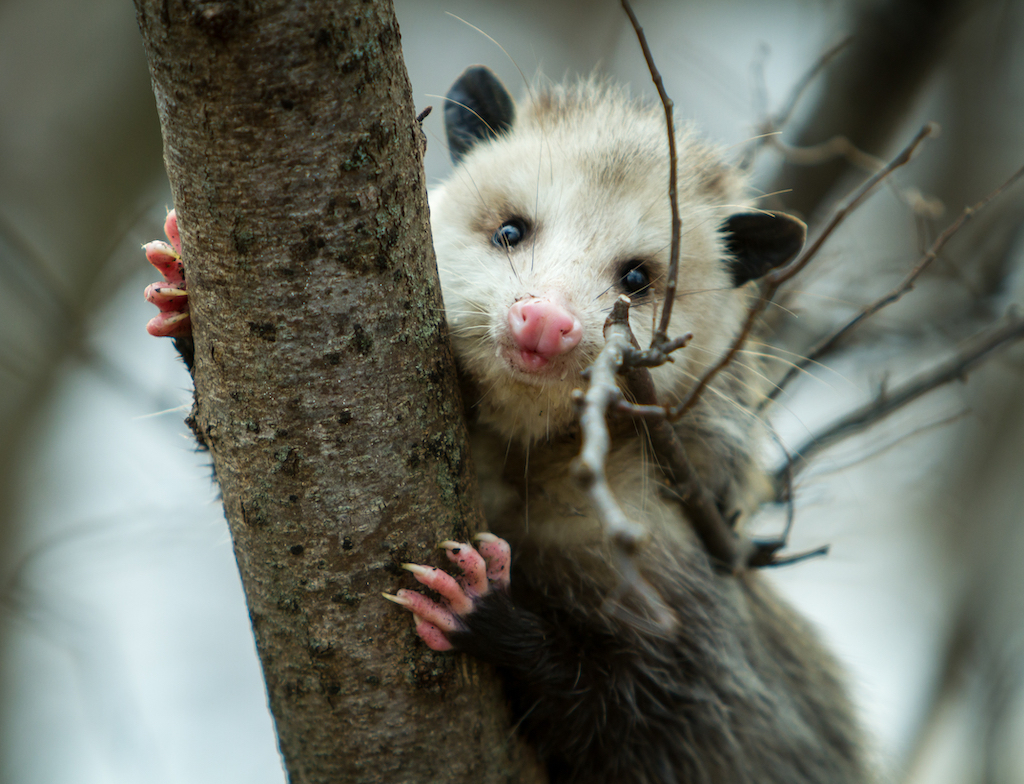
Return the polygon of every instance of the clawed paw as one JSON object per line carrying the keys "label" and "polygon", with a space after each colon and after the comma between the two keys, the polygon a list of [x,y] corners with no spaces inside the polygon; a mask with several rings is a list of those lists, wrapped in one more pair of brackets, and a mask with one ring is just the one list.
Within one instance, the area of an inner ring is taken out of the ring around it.
{"label": "clawed paw", "polygon": [[384,594],[386,598],[401,605],[413,613],[417,633],[431,649],[442,652],[453,648],[446,635],[465,628],[460,619],[473,611],[476,601],[496,589],[507,590],[509,585],[510,551],[508,543],[492,534],[484,533],[477,536],[477,547],[452,541],[441,542],[449,559],[461,569],[463,575],[456,579],[439,568],[410,564],[403,565],[422,584],[439,593],[443,601],[438,603],[415,591],[399,590],[396,595]]}
{"label": "clawed paw", "polygon": [[153,241],[144,246],[147,260],[163,275],[164,281],[154,283],[147,287],[144,293],[146,300],[158,306],[160,313],[147,324],[147,331],[154,336],[180,337],[191,334],[191,327],[188,298],[181,254],[180,237],[175,210],[171,210],[165,222],[164,230],[169,242]]}

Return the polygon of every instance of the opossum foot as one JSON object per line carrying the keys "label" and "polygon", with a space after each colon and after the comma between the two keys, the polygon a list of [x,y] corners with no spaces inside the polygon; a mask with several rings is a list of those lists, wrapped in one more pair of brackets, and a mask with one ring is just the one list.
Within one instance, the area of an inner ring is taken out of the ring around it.
{"label": "opossum foot", "polygon": [[460,568],[462,576],[456,579],[439,568],[412,564],[403,564],[404,568],[411,572],[417,581],[441,595],[442,602],[436,602],[415,591],[401,589],[394,595],[384,594],[385,598],[400,604],[413,613],[416,632],[432,650],[448,651],[453,647],[446,634],[466,629],[461,619],[473,611],[477,600],[495,590],[507,590],[509,586],[510,549],[508,543],[494,535],[485,533],[477,536],[478,547],[452,541],[441,542],[448,558]]}
{"label": "opossum foot", "polygon": [[188,298],[181,254],[180,236],[175,210],[170,210],[164,225],[164,231],[170,243],[159,241],[152,241],[143,246],[148,261],[163,275],[164,279],[148,286],[144,293],[145,299],[158,307],[161,312],[147,323],[147,331],[154,336],[181,337],[192,334]]}

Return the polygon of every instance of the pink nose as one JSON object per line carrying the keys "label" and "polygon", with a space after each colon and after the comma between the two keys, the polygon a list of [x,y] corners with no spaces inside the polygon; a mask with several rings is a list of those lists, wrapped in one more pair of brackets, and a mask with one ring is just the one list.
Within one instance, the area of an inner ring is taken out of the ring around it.
{"label": "pink nose", "polygon": [[515,302],[509,310],[508,321],[514,341],[522,351],[539,355],[546,359],[568,352],[580,342],[582,335],[582,326],[579,320],[566,308],[547,298],[529,297]]}

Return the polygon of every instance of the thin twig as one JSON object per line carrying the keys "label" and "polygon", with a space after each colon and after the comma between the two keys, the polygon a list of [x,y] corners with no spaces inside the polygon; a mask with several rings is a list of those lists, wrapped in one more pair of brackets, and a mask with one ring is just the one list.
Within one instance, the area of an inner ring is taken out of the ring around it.
{"label": "thin twig", "polygon": [[789,384],[798,373],[830,352],[853,330],[866,320],[887,306],[895,302],[912,289],[918,277],[929,267],[952,237],[977,214],[1024,176],[1023,166],[1001,185],[975,204],[965,208],[956,220],[943,231],[900,284],[889,292],[863,308],[843,326],[820,341],[801,359],[793,364],[760,406],[762,410]]}
{"label": "thin twig", "polygon": [[764,568],[788,566],[814,558],[828,555],[831,545],[824,545],[812,550],[781,557],[776,554],[785,544],[784,540],[771,540],[766,542],[755,541],[753,551],[746,564],[751,568]]}
{"label": "thin twig", "polygon": [[884,165],[884,161],[860,149],[844,136],[835,136],[826,141],[812,146],[798,147],[785,142],[777,135],[773,134],[762,138],[781,153],[787,162],[803,166],[817,165],[841,157],[854,167],[870,172],[878,171]]}
{"label": "thin twig", "polygon": [[794,476],[816,455],[839,442],[868,428],[925,394],[949,382],[964,378],[978,364],[998,349],[1024,337],[1024,317],[1012,315],[1004,325],[976,334],[969,342],[969,346],[936,368],[917,376],[894,390],[883,391],[874,400],[842,417],[793,451],[786,463],[774,476],[778,483],[788,471]]}
{"label": "thin twig", "polygon": [[935,123],[927,123],[907,146],[881,170],[867,179],[846,201],[835,210],[832,217],[814,241],[791,264],[770,273],[764,277],[760,296],[749,309],[747,317],[736,338],[722,358],[705,373],[687,398],[670,411],[670,418],[675,420],[686,414],[698,401],[704,390],[721,370],[731,363],[750,335],[759,316],[781,286],[805,268],[832,234],[874,189],[897,169],[909,162],[920,144],[938,130]]}
{"label": "thin twig", "polygon": [[794,86],[783,109],[774,115],[769,115],[767,107],[767,88],[764,82],[764,68],[759,66],[756,73],[761,89],[765,96],[764,108],[765,118],[757,127],[757,133],[739,165],[740,169],[749,169],[755,158],[757,151],[766,144],[781,145],[778,136],[783,126],[787,124],[801,98],[811,84],[824,70],[853,40],[854,35],[848,35],[823,53]]}
{"label": "thin twig", "polygon": [[793,88],[786,106],[769,121],[771,130],[777,130],[788,122],[799,101],[807,89],[814,80],[841,52],[847,48],[854,38],[852,34],[843,38],[823,53]]}
{"label": "thin twig", "polygon": [[[741,546],[733,528],[720,512],[714,497],[701,480],[691,462],[675,429],[667,419],[665,408],[657,405],[657,398],[652,377],[648,370],[634,365],[626,377],[626,386],[637,404],[629,413],[637,412],[646,419],[648,437],[659,466],[669,483],[672,495],[681,507],[715,568],[726,573],[733,573],[741,562]],[[661,417],[653,416],[653,409],[660,409]]]}
{"label": "thin twig", "polygon": [[[585,487],[611,541],[625,553],[633,553],[646,538],[647,532],[643,527],[628,520],[614,497],[607,480],[606,463],[610,442],[607,413],[615,411],[646,419],[649,438],[658,463],[670,484],[673,496],[679,501],[687,518],[716,568],[731,573],[739,562],[739,545],[736,535],[720,513],[712,495],[703,484],[689,460],[673,427],[667,420],[665,407],[659,406],[650,372],[636,363],[646,352],[639,351],[628,323],[629,298],[623,295],[616,302],[605,324],[605,346],[589,371],[589,388],[581,397],[582,449],[573,464],[574,475]],[[637,403],[633,404],[624,401],[616,380],[618,373],[627,368],[626,385]]]}
{"label": "thin twig", "polygon": [[628,0],[621,0],[622,6],[629,18],[640,44],[654,84],[661,100],[665,112],[669,154],[669,196],[671,211],[672,226],[669,265],[665,290],[664,302],[659,325],[652,338],[651,348],[660,347],[668,341],[668,332],[676,291],[681,238],[681,220],[679,214],[677,186],[677,153],[673,114],[674,104],[665,90],[662,77],[656,66],[645,35],[636,17]]}
{"label": "thin twig", "polygon": [[836,211],[828,223],[812,244],[792,263],[773,272],[765,277],[770,286],[777,288],[800,272],[814,257],[824,243],[831,235],[874,189],[878,185],[886,179],[896,170],[907,164],[912,158],[923,141],[938,132],[938,125],[932,121],[923,126],[908,145],[882,169],[871,177],[846,200]]}
{"label": "thin twig", "polygon": [[[905,432],[900,432],[896,436],[877,445],[873,445],[869,451],[852,457],[841,462],[837,460],[830,461],[827,466],[819,469],[815,477],[820,477],[839,474],[855,466],[860,465],[921,436],[925,433],[941,429],[968,416],[971,412],[970,408],[964,407],[951,414],[940,418],[928,421]],[[775,503],[782,503],[785,498],[786,488],[782,485],[777,485]]]}

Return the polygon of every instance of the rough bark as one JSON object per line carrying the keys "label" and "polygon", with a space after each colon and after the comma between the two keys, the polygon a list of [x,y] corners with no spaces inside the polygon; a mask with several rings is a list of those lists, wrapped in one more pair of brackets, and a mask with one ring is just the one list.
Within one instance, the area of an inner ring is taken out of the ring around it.
{"label": "rough bark", "polygon": [[292,783],[532,781],[510,728],[494,675],[464,657],[434,654],[414,638],[408,614],[382,600],[380,593],[413,584],[399,564],[435,560],[438,540],[466,537],[481,520],[429,236],[420,144],[391,2],[252,0],[243,3],[135,0],[164,135],[165,159],[182,230],[196,348],[194,430],[210,450],[229,523],[285,764]]}

